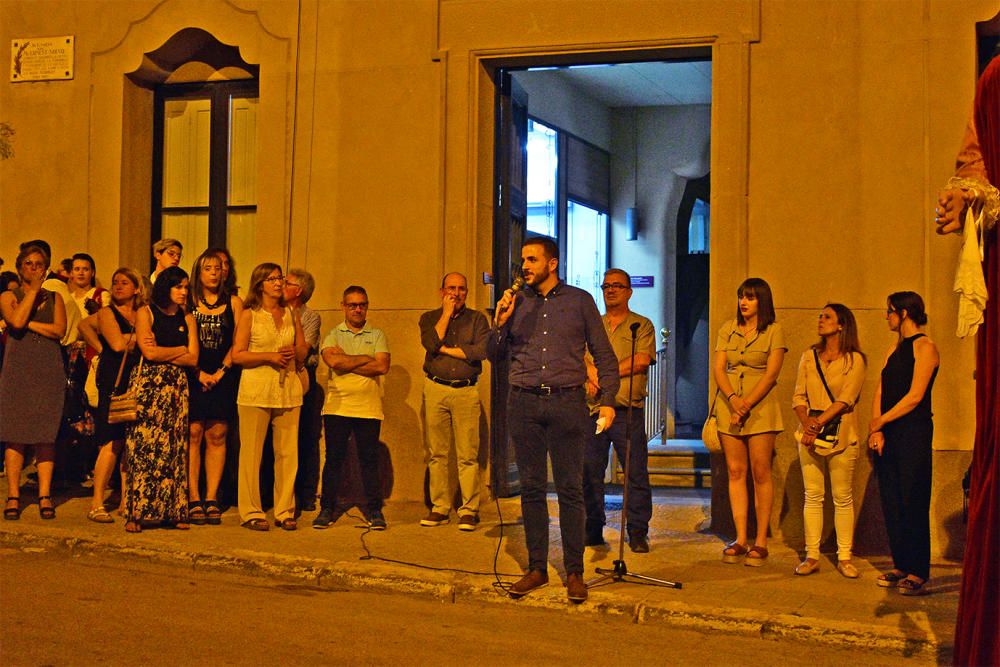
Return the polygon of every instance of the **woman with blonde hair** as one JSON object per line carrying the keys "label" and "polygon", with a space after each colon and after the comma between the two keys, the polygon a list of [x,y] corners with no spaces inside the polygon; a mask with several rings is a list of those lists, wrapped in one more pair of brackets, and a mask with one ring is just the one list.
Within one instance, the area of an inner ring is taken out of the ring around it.
{"label": "woman with blonde hair", "polygon": [[848,579],[860,576],[852,561],[854,525],[853,482],[855,464],[859,454],[857,425],[853,410],[859,398],[866,371],[866,358],[860,347],[856,321],[850,309],[840,303],[829,303],[820,311],[816,330],[821,339],[804,352],[800,360],[792,405],[802,427],[795,433],[799,443],[798,451],[805,489],[803,510],[806,557],[793,571],[798,575],[808,575],[818,570],[824,513],[825,479],[829,475],[834,508],[834,523],[838,547],[838,571]]}
{"label": "woman with blonde hair", "polygon": [[308,348],[299,318],[285,302],[282,269],[278,264],[264,263],[253,269],[244,310],[237,324],[232,360],[243,367],[237,398],[240,438],[238,501],[241,525],[252,530],[265,531],[269,528],[261,502],[259,474],[263,444],[269,425],[273,431],[274,467],[274,517],[277,525],[285,530],[296,530],[294,486],[297,469],[299,411],[302,404],[303,388],[296,371],[302,368]]}
{"label": "woman with blonde hair", "polygon": [[126,437],[126,423],[109,423],[108,416],[112,394],[123,392],[127,388],[132,371],[140,356],[136,343],[136,317],[140,308],[146,304],[144,282],[138,272],[128,267],[121,267],[114,272],[111,283],[111,303],[96,314],[101,353],[96,374],[98,397],[95,440],[101,444],[94,469],[92,500],[88,519],[100,523],[112,523],[113,519],[104,506],[104,495]]}
{"label": "woman with blonde hair", "polygon": [[[719,332],[715,349],[713,374],[721,400],[716,401],[719,433],[727,464],[729,497],[737,538],[723,549],[723,562],[762,566],[769,554],[766,545],[773,498],[771,463],[776,435],[783,430],[781,411],[773,392],[787,348],[781,326],[776,322],[772,294],[767,282],[759,278],[748,278],[737,289],[738,306],[735,318],[725,323]],[[752,547],[748,543],[748,523],[749,497],[746,475],[749,466],[753,479],[756,522],[756,538]]]}
{"label": "woman with blonde hair", "polygon": [[65,395],[66,379],[59,342],[66,330],[66,312],[62,297],[57,293],[41,288],[49,266],[49,256],[40,246],[28,245],[18,254],[15,265],[21,280],[21,286],[0,294],[0,311],[7,326],[8,338],[4,353],[3,371],[0,376],[0,440],[6,444],[5,465],[8,487],[8,495],[3,514],[6,521],[20,518],[20,479],[27,447],[32,446],[35,453],[38,476],[39,511],[42,519],[55,519],[55,508],[50,495],[54,466],[55,442],[61,422]]}

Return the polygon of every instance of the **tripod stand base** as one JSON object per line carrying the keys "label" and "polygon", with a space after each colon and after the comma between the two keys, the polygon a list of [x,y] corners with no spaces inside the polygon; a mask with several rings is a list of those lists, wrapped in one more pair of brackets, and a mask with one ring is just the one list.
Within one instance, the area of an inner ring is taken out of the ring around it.
{"label": "tripod stand base", "polygon": [[595,573],[602,575],[585,583],[588,588],[608,581],[615,583],[621,582],[663,586],[664,587],[682,589],[682,583],[651,577],[645,575],[629,572],[626,564],[624,560],[614,560],[612,569],[604,568],[596,568]]}

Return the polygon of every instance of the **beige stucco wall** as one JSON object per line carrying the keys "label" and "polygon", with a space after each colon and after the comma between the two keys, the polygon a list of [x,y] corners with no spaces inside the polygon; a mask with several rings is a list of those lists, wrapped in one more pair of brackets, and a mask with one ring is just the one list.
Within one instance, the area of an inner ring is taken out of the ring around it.
{"label": "beige stucco wall", "polygon": [[[0,255],[12,262],[18,241],[39,235],[50,239],[58,258],[86,248],[96,256],[103,279],[120,260],[136,261],[142,244],[122,242],[144,232],[146,221],[122,218],[122,76],[181,27],[202,27],[261,67],[260,206],[259,258],[306,266],[318,279],[313,306],[324,312],[324,329],[337,322],[340,289],[352,282],[369,287],[372,322],[387,330],[395,364],[386,381],[387,413],[383,436],[394,456],[397,498],[421,498],[420,361],[415,325],[420,312],[434,306],[436,281],[444,270],[460,269],[473,276],[492,268],[492,88],[485,65],[492,59],[619,49],[644,50],[696,44],[713,48],[712,146],[713,198],[712,331],[732,312],[731,289],[749,274],[770,280],[792,351],[777,391],[788,402],[798,354],[812,339],[811,320],[825,300],[843,300],[859,315],[866,348],[876,360],[892,340],[881,321],[887,292],[912,288],[925,295],[943,362],[937,385],[936,449],[966,449],[972,442],[973,345],[953,338],[955,305],[949,290],[956,240],[933,237],[928,214],[936,189],[947,178],[974,92],[974,25],[996,12],[995,1],[647,0],[526,0],[216,1],[7,0],[0,5],[0,43],[22,36],[76,35],[76,78],[67,82],[0,84],[0,118],[16,128],[16,158],[0,163]],[[794,450],[788,435],[779,438],[778,470],[790,468]],[[490,290],[476,284],[470,300],[484,308]],[[773,521],[775,529],[791,525],[778,502]],[[865,396],[867,402],[878,371],[873,363]]]}

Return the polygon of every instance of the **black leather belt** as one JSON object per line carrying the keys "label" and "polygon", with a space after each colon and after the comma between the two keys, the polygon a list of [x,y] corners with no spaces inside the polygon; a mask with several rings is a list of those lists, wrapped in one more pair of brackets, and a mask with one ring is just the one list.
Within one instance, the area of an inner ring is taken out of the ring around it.
{"label": "black leather belt", "polygon": [[455,380],[449,380],[435,376],[428,375],[425,377],[438,384],[455,388],[462,388],[476,385],[478,378],[478,376],[469,379]]}
{"label": "black leather belt", "polygon": [[578,385],[576,386],[552,387],[544,385],[536,387],[524,387],[515,385],[511,385],[511,390],[518,392],[544,396],[567,393],[576,391],[580,391],[584,388]]}

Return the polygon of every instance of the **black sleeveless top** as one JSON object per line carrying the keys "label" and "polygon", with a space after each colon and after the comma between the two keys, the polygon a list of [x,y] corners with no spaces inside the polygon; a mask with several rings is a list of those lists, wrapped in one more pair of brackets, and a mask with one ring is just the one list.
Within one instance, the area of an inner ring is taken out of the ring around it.
{"label": "black sleeveless top", "polygon": [[235,320],[231,300],[225,303],[225,310],[221,313],[211,315],[203,314],[195,308],[193,314],[197,324],[200,349],[198,364],[199,369],[210,374],[215,372],[221,367],[227,353],[232,346],[235,327]]}
{"label": "black sleeveless top", "polygon": [[188,328],[185,311],[179,307],[174,315],[169,315],[153,304],[150,309],[153,315],[152,330],[156,340],[156,345],[160,347],[167,347],[188,346]]}
{"label": "black sleeveless top", "polygon": [[[913,377],[915,361],[913,346],[915,340],[926,335],[919,333],[901,340],[895,351],[890,355],[881,374],[882,383],[881,410],[883,414],[897,404],[910,389]],[[931,400],[932,391],[938,368],[935,368],[920,403],[909,413],[891,423],[900,426],[910,423],[928,422],[932,419]]]}
{"label": "black sleeveless top", "polygon": [[[99,392],[111,392],[121,366],[123,352],[114,351],[104,336],[99,334],[99,339],[102,346],[102,352],[100,356],[96,378]],[[136,345],[128,355],[122,374],[122,384],[127,385],[132,370],[138,361],[140,352]],[[134,333],[134,328],[131,324],[118,310],[115,305],[109,306],[121,333],[124,337]]]}

